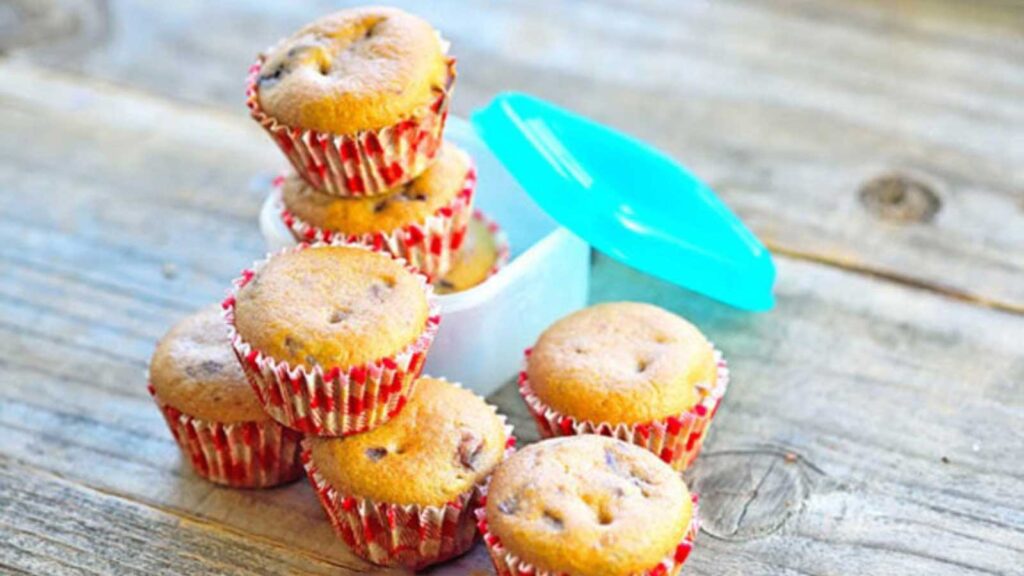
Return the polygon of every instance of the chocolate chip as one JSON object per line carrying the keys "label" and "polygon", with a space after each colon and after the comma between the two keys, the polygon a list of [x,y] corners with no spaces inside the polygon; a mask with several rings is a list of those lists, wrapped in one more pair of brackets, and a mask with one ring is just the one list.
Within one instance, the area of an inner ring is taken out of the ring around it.
{"label": "chocolate chip", "polygon": [[652,484],[648,479],[641,476],[633,469],[627,470],[623,468],[618,459],[611,449],[605,448],[605,462],[609,469],[615,474],[627,480],[635,486],[639,488],[644,497],[650,497]]}
{"label": "chocolate chip", "polygon": [[389,204],[387,200],[383,200],[375,204],[374,209],[374,213],[378,214],[384,211]]}
{"label": "chocolate chip", "polygon": [[616,456],[610,449],[606,448],[604,454],[605,452],[605,462],[607,467],[614,473],[621,476],[624,475],[619,464]]}
{"label": "chocolate chip", "polygon": [[645,359],[637,359],[636,372],[641,373],[645,371],[649,365],[649,362]]}
{"label": "chocolate chip", "polygon": [[479,459],[484,447],[483,438],[476,432],[469,430],[463,430],[457,449],[458,460],[461,465],[466,468],[473,471],[477,471],[480,463]]}
{"label": "chocolate chip", "polygon": [[384,300],[390,292],[392,287],[387,285],[384,282],[376,281],[370,285],[370,292],[372,297],[380,301]]}
{"label": "chocolate chip", "polygon": [[333,310],[329,320],[330,324],[336,324],[342,322],[351,316],[352,312],[351,308],[345,307],[341,307]]}
{"label": "chocolate chip", "polygon": [[451,282],[445,279],[441,279],[437,281],[437,283],[439,288],[446,290],[455,290],[455,285]]}
{"label": "chocolate chip", "polygon": [[257,81],[257,85],[261,88],[266,87],[270,87],[276,84],[287,72],[285,64],[282,63],[270,69],[261,72]]}
{"label": "chocolate chip", "polygon": [[382,447],[372,447],[366,449],[365,453],[369,460],[373,462],[377,462],[384,458],[388,453],[387,449]]}
{"label": "chocolate chip", "polygon": [[497,507],[500,512],[507,515],[515,514],[518,510],[519,505],[519,501],[516,496],[512,496],[500,502]]}
{"label": "chocolate chip", "polygon": [[554,513],[548,510],[544,510],[543,517],[544,521],[548,524],[554,529],[559,531],[564,530],[564,523],[562,519]]}
{"label": "chocolate chip", "polygon": [[286,336],[283,343],[284,346],[288,351],[291,356],[297,356],[302,346],[300,342],[296,339],[291,336]]}
{"label": "chocolate chip", "polygon": [[427,194],[420,192],[412,192],[410,188],[406,188],[393,196],[394,199],[406,201],[427,201]]}
{"label": "chocolate chip", "polygon": [[206,360],[197,365],[190,365],[185,368],[186,374],[192,378],[205,378],[210,377],[218,373],[224,367],[220,362],[213,360]]}

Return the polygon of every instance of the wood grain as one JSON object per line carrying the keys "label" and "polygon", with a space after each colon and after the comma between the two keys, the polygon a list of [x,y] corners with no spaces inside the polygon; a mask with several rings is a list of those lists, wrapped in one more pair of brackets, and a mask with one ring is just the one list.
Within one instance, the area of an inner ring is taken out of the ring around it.
{"label": "wood grain", "polygon": [[[461,61],[456,112],[467,113],[503,89],[526,90],[569,106],[654,142],[685,162],[712,185],[773,249],[783,254],[873,274],[1007,310],[1024,312],[1024,137],[1024,42],[1024,4],[999,1],[883,1],[681,2],[674,0],[486,3],[444,0],[428,4],[395,1],[439,23]],[[25,48],[11,47],[14,56],[186,101],[228,107],[236,116],[242,112],[241,78],[256,52],[312,17],[339,7],[336,1],[319,0],[302,5],[265,2],[217,4],[122,1],[107,13],[88,0],[49,0],[49,18],[32,18],[38,28],[69,20],[80,24],[57,42],[24,42]],[[883,218],[879,214],[904,212],[913,195],[889,194],[883,211],[863,202],[861,191],[871,180],[891,173],[923,184],[935,198],[935,212],[928,220]]]}
{"label": "wood grain", "polygon": [[260,541],[225,528],[163,512],[63,480],[56,476],[11,461],[0,455],[0,538],[5,543],[0,549],[0,569],[29,573],[62,574],[184,574],[188,573],[249,574],[336,574],[341,567],[265,541]]}
{"label": "wood grain", "polygon": [[[274,156],[246,119],[172,102],[23,64],[5,63],[0,73],[13,81],[0,86],[0,132],[33,136],[0,142],[0,180],[11,193],[0,195],[3,274],[0,278],[0,362],[5,384],[0,390],[0,455],[35,474],[54,474],[88,494],[98,492],[136,511],[224,531],[242,542],[295,556],[291,561],[352,572],[369,570],[336,541],[305,482],[269,492],[219,489],[198,479],[185,466],[144,390],[144,368],[156,337],[188,309],[219,298],[234,272],[263,250],[254,221],[259,195],[248,182]],[[1024,472],[1019,454],[1024,418],[1024,368],[1019,341],[1024,318],[816,264],[781,258],[778,309],[768,315],[746,315],[651,279],[599,256],[594,269],[593,300],[628,299],[651,301],[692,318],[728,355],[735,378],[702,461],[689,480],[709,493],[704,508],[710,523],[687,570],[691,574],[836,574],[840,573],[1021,574]],[[77,567],[84,558],[36,542],[40,565],[19,558],[15,567],[30,572],[45,571],[61,560]],[[516,422],[524,440],[537,437],[514,390],[508,386],[492,399]],[[479,549],[449,574],[482,569],[487,563]],[[0,516],[23,527],[22,509],[6,505]],[[88,544],[101,549],[106,532]]]}
{"label": "wood grain", "polygon": [[[701,461],[687,478],[702,494],[706,524],[686,574],[1024,574],[1024,316],[1015,313],[1023,299],[1019,191],[1022,49],[1019,40],[1024,11],[1007,3],[884,2],[676,3],[652,0],[633,6],[608,0],[586,4],[473,4],[447,0],[422,9],[445,27],[461,58],[460,110],[480,104],[500,86],[528,89],[654,139],[706,175],[779,252],[778,309],[766,315],[747,315],[654,280],[598,255],[592,279],[594,301],[629,299],[654,302],[692,319],[727,353],[734,381]],[[107,5],[84,1],[39,3],[28,38],[67,31],[53,42],[2,45],[14,55],[0,64],[0,290],[0,569],[14,573],[356,573],[377,571],[355,558],[334,538],[306,482],[263,492],[214,487],[191,474],[144,390],[144,370],[155,341],[178,316],[220,297],[235,272],[263,252],[255,220],[267,176],[283,164],[237,103],[241,72],[257,47],[328,6],[155,4],[127,0]],[[863,205],[861,188],[871,177],[894,172],[934,194],[939,203],[929,218],[911,218],[922,198],[887,188]],[[537,435],[513,386],[491,397],[529,442]],[[488,573],[481,548],[438,574]]]}

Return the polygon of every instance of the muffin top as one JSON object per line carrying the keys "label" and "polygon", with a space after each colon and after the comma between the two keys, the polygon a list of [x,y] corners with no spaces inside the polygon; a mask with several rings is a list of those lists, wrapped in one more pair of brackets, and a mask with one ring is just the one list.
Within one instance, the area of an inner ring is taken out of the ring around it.
{"label": "muffin top", "polygon": [[448,82],[448,63],[439,35],[426,21],[397,9],[380,7],[364,7],[343,10],[320,18],[269,49],[259,73],[256,88],[260,104],[267,114],[288,126],[345,134],[392,125],[410,117],[433,103]]}
{"label": "muffin top", "polygon": [[300,177],[293,173],[286,178],[282,188],[282,197],[285,207],[296,217],[315,227],[351,235],[358,235],[375,232],[388,233],[409,224],[422,223],[427,217],[452,201],[462,190],[471,164],[467,154],[453,145],[445,142],[433,164],[417,178],[384,196],[347,198],[323,193],[310,186]]}
{"label": "muffin top", "polygon": [[337,366],[344,369],[394,355],[416,340],[423,331],[429,314],[429,303],[421,279],[388,256],[353,246],[314,246],[303,250],[286,252],[273,256],[237,294],[234,314],[236,330],[245,341],[274,359],[310,369],[317,365],[327,369]]}
{"label": "muffin top", "polygon": [[469,224],[464,242],[451,268],[445,276],[434,283],[437,294],[445,294],[459,292],[468,289],[481,283],[487,278],[498,259],[498,245],[494,236],[490,231],[486,222],[478,218],[473,218]]}
{"label": "muffin top", "polygon": [[711,345],[696,327],[678,316],[656,306],[641,303],[622,302],[595,305],[561,319],[547,329],[538,340],[527,362],[527,371],[531,387],[540,400],[561,413],[583,420],[598,422],[636,424],[680,414],[693,407],[701,398],[696,384],[713,384],[717,377],[715,356]]}
{"label": "muffin top", "polygon": [[504,455],[507,437],[504,425],[494,409],[473,393],[441,380],[425,377],[418,380],[413,397],[399,414],[384,424],[368,432],[344,438],[310,437],[311,458],[325,479],[341,493],[396,504],[442,505],[455,499],[488,476]]}
{"label": "muffin top", "polygon": [[677,546],[687,532],[693,513],[693,505],[686,485],[672,468],[644,449],[607,437],[592,435],[581,435],[542,441],[518,451],[496,469],[490,484],[486,508],[489,529],[511,553],[543,570],[581,576],[622,576],[641,572],[656,565]]}
{"label": "muffin top", "polygon": [[202,309],[178,322],[158,343],[150,364],[150,383],[162,402],[188,415],[211,422],[228,423],[247,421],[263,421],[268,419],[247,380],[233,351],[219,306],[213,305]]}

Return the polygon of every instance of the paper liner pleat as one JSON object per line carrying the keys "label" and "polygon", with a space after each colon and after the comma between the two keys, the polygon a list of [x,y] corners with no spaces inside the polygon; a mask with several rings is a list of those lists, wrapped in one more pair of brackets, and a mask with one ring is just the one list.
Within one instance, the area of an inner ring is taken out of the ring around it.
{"label": "paper liner pleat", "polygon": [[262,54],[249,70],[245,101],[254,119],[264,128],[288,159],[298,174],[317,190],[340,196],[372,196],[382,194],[415,178],[427,168],[440,149],[456,74],[455,58],[448,58],[448,79],[445,87],[436,90],[436,99],[399,123],[375,130],[366,130],[350,134],[339,134],[288,126],[269,115],[261,106],[257,85],[264,58]]}
{"label": "paper liner pleat", "polygon": [[432,282],[441,277],[450,269],[465,237],[467,227],[473,214],[472,208],[477,179],[475,168],[471,167],[466,176],[461,190],[453,199],[420,222],[410,224],[389,232],[377,232],[361,234],[347,234],[314,226],[296,216],[284,206],[281,190],[282,179],[276,179],[274,194],[281,207],[280,217],[298,241],[313,242],[363,244],[403,259],[411,266],[423,274]]}
{"label": "paper liner pleat", "polygon": [[293,481],[301,476],[303,469],[300,459],[300,434],[271,420],[224,423],[211,422],[187,415],[163,402],[150,384],[148,388],[183,454],[189,461],[197,475],[216,483],[241,488],[266,488]]}
{"label": "paper liner pleat", "polygon": [[[477,534],[477,523],[474,511],[482,502],[483,490],[489,476],[450,502],[439,506],[404,505],[376,501],[338,492],[322,475],[312,459],[309,444],[303,442],[302,459],[308,477],[335,532],[354,553],[370,562],[384,566],[401,566],[412,569],[418,569],[462,555],[474,545]],[[506,443],[504,459],[514,451],[516,441],[512,427],[506,424]]]}
{"label": "paper liner pleat", "polygon": [[[417,277],[427,297],[429,305],[428,319],[418,338],[394,355],[346,368],[316,366],[310,369],[303,366],[292,367],[289,363],[275,359],[245,341],[234,327],[235,296],[274,255],[270,255],[243,272],[235,281],[233,290],[223,303],[224,314],[233,348],[251,385],[267,414],[285,426],[304,433],[321,436],[342,436],[368,431],[387,421],[403,408],[423,367],[427,352],[436,335],[440,321],[439,306],[425,277],[400,259],[395,259]],[[278,253],[327,246],[323,243],[308,244],[303,243]],[[367,250],[372,248],[357,244],[348,244],[355,248]]]}
{"label": "paper liner pleat", "polygon": [[[563,573],[541,569],[521,559],[509,550],[505,548],[498,537],[489,531],[486,513],[486,487],[484,487],[484,497],[474,514],[477,519],[477,525],[498,576],[564,576]],[[693,495],[693,512],[690,524],[683,538],[676,547],[672,550],[656,565],[629,576],[676,576],[689,556],[700,527],[697,496]]]}
{"label": "paper liner pleat", "polygon": [[[531,387],[525,365],[518,378],[518,388],[543,438],[584,434],[597,434],[612,437],[647,449],[678,470],[685,470],[699,454],[711,423],[729,384],[729,369],[722,354],[716,349],[714,353],[717,367],[716,381],[713,385],[698,384],[697,389],[701,397],[694,407],[678,415],[640,424],[614,424],[578,419],[564,414],[545,404],[535,393]],[[532,350],[527,349],[524,355],[527,361]]]}

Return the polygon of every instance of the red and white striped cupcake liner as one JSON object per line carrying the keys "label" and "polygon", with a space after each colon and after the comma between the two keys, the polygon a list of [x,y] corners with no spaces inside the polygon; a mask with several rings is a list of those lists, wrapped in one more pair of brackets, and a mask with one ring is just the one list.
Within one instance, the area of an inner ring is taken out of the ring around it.
{"label": "red and white striped cupcake liner", "polygon": [[[518,378],[519,391],[544,438],[585,434],[595,434],[609,436],[647,449],[678,470],[685,470],[699,454],[711,423],[729,384],[729,369],[722,354],[716,349],[717,378],[714,385],[697,384],[697,388],[701,398],[692,408],[678,415],[640,424],[614,424],[577,419],[562,413],[545,404],[534,392],[530,385],[525,365]],[[527,348],[524,355],[527,360],[532,350]]]}
{"label": "red and white striped cupcake liner", "polygon": [[[428,318],[420,335],[396,354],[367,363],[345,368],[292,366],[287,362],[275,359],[244,340],[235,328],[235,301],[237,294],[274,255],[270,255],[243,272],[234,282],[234,288],[223,304],[232,345],[246,375],[265,411],[275,420],[288,427],[306,434],[321,436],[344,436],[367,431],[387,421],[403,408],[423,367],[427,352],[436,335],[440,321],[439,306],[425,277],[397,258],[420,282],[429,302]],[[324,247],[324,243],[310,244],[303,243],[278,253]],[[367,246],[352,244],[356,248],[370,250]]]}
{"label": "red and white striped cupcake liner", "polygon": [[467,228],[473,213],[472,208],[477,179],[475,167],[471,167],[466,175],[462,189],[451,201],[428,216],[423,222],[407,225],[390,232],[379,232],[351,235],[314,226],[296,216],[285,207],[281,194],[282,179],[274,179],[274,193],[281,207],[281,219],[299,241],[335,243],[362,244],[403,259],[411,266],[427,277],[430,283],[444,275],[450,268],[464,240]]}
{"label": "red and white striped cupcake liner", "polygon": [[[357,497],[339,492],[325,479],[311,459],[309,446],[303,443],[302,460],[313,488],[336,533],[354,553],[372,563],[384,566],[399,566],[416,570],[462,555],[472,547],[476,540],[477,526],[474,510],[481,505],[486,480],[446,504],[437,506],[401,505]],[[516,440],[511,426],[506,425],[506,459],[514,450]]]}
{"label": "red and white striped cupcake liner", "polygon": [[455,58],[448,58],[448,80],[446,86],[438,90],[434,101],[399,123],[376,130],[366,130],[350,134],[339,134],[306,129],[285,125],[265,112],[260,103],[257,84],[264,58],[262,54],[249,70],[245,101],[254,119],[264,128],[286,156],[298,174],[317,190],[339,196],[372,196],[382,194],[413,179],[426,169],[440,149],[452,91],[456,77]]}
{"label": "red and white striped cupcake liner", "polygon": [[[499,538],[489,531],[486,515],[486,494],[475,512],[479,529],[498,576],[565,576],[561,573],[540,569],[521,559],[504,547]],[[698,533],[700,525],[696,495],[692,495],[693,503],[693,515],[689,526],[681,542],[661,560],[658,564],[631,576],[676,576],[689,556]]]}
{"label": "red and white striped cupcake liner", "polygon": [[266,488],[294,481],[302,475],[300,456],[301,435],[271,420],[224,423],[206,421],[181,412],[161,400],[151,384],[148,389],[161,412],[175,440],[197,475],[216,483],[239,488]]}

